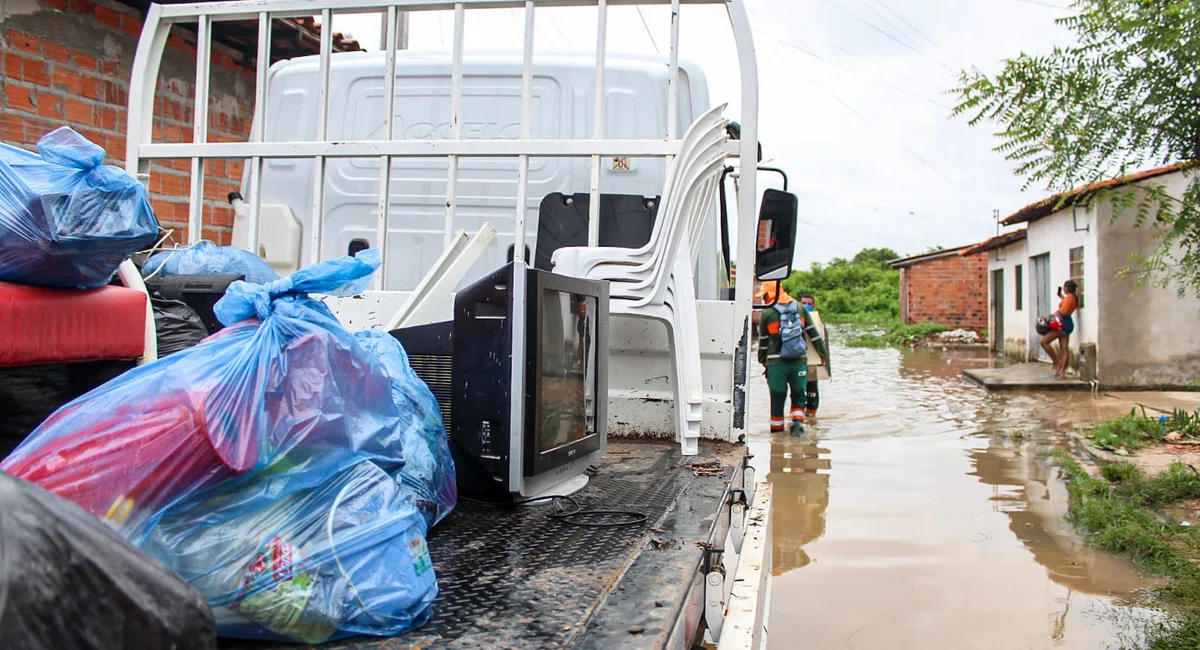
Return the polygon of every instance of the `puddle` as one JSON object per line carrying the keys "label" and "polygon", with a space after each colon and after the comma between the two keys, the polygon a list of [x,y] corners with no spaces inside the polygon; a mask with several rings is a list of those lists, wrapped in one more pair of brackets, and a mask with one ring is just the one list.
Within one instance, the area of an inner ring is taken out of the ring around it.
{"label": "puddle", "polygon": [[[759,435],[750,441],[760,469],[774,485],[774,576],[769,634],[771,649],[924,649],[1103,648],[1132,644],[1157,614],[1130,604],[1152,583],[1124,559],[1087,548],[1064,519],[1068,492],[1045,456],[1064,440],[1062,424],[1085,413],[1090,395],[990,395],[961,379],[961,370],[991,363],[983,351],[908,351],[835,348],[835,381],[823,385],[820,416],[805,438]],[[767,403],[765,384],[754,390],[756,431],[766,431]]]}

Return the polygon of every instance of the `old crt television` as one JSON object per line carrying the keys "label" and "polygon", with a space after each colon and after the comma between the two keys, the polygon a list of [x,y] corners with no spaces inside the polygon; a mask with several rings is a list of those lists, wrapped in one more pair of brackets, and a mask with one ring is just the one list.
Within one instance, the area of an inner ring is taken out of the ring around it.
{"label": "old crt television", "polygon": [[587,483],[586,469],[605,453],[607,433],[608,371],[607,365],[609,300],[607,283],[570,278],[512,262],[455,294],[453,321],[396,330],[391,333],[406,347],[413,368],[431,388],[440,403],[447,426],[461,492],[486,500],[517,502],[540,496],[571,493]]}

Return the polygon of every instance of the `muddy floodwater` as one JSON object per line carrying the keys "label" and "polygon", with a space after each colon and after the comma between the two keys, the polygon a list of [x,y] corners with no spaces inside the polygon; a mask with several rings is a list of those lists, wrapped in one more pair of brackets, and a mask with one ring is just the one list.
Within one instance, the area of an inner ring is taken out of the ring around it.
{"label": "muddy floodwater", "polygon": [[1087,548],[1065,520],[1068,492],[1046,455],[1064,441],[1068,426],[1091,417],[1091,394],[990,395],[961,378],[962,369],[989,363],[985,352],[838,349],[834,350],[834,381],[821,384],[822,402],[818,418],[803,438],[767,435],[765,379],[756,385],[755,433],[750,442],[757,466],[774,486],[773,575],[769,636],[771,650],[1086,649],[1129,647],[1158,615],[1133,604],[1152,582],[1123,559]]}

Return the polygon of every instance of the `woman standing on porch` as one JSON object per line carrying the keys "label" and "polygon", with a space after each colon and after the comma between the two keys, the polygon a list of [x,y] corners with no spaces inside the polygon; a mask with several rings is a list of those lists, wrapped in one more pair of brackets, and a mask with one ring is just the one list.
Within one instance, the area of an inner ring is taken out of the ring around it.
{"label": "woman standing on porch", "polygon": [[[1054,377],[1065,377],[1067,366],[1070,360],[1069,341],[1070,336],[1074,329],[1073,314],[1078,307],[1077,284],[1074,280],[1068,280],[1058,292],[1061,299],[1059,307],[1055,314],[1061,322],[1061,326],[1058,330],[1053,329],[1044,335],[1041,341],[1041,345],[1051,359],[1055,367]],[[1057,355],[1051,345],[1055,340],[1059,340],[1059,350]]]}

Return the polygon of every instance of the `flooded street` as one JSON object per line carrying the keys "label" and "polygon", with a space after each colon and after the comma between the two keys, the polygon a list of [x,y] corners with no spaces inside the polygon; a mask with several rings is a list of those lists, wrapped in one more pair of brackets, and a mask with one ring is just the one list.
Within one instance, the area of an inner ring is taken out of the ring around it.
{"label": "flooded street", "polygon": [[[760,469],[774,485],[774,576],[769,635],[771,649],[965,649],[1116,648],[1136,640],[1154,613],[1132,606],[1138,591],[1152,584],[1125,560],[1086,548],[1065,520],[1068,493],[1046,455],[1064,440],[1067,425],[1094,417],[1091,394],[990,395],[961,379],[962,369],[988,363],[984,352],[907,351],[838,348],[834,350],[835,381],[821,384],[822,410],[804,438],[760,434],[750,441]],[[759,431],[766,431],[766,383],[761,380],[755,397]]]}

